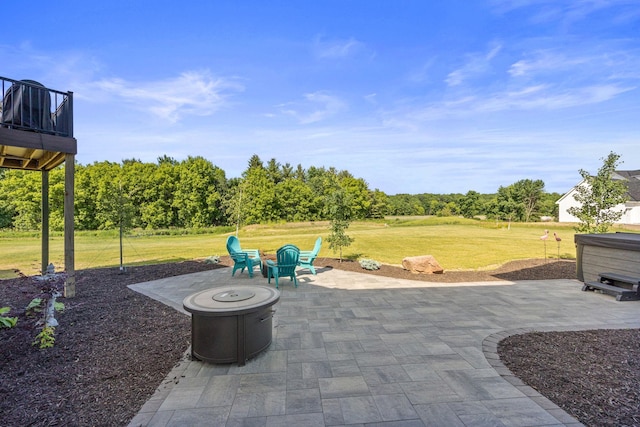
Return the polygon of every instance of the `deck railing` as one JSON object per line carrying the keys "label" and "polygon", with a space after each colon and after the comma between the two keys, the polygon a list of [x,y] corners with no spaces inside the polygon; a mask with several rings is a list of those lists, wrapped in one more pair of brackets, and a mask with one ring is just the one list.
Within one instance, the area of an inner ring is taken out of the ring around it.
{"label": "deck railing", "polygon": [[30,80],[14,80],[0,76],[0,87],[2,95],[2,103],[0,107],[0,126],[16,129],[50,134],[65,137],[73,137],[73,92],[63,92],[47,88],[37,82]]}

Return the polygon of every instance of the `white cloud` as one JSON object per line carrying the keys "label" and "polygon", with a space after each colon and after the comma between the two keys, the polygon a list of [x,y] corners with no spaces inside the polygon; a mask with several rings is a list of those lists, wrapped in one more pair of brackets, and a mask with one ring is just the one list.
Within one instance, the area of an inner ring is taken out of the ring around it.
{"label": "white cloud", "polygon": [[96,99],[102,96],[119,98],[136,109],[145,111],[169,123],[175,123],[186,115],[205,116],[213,114],[225,105],[231,92],[243,90],[242,86],[228,79],[213,77],[208,71],[187,71],[176,77],[158,81],[140,82],[133,82],[118,78],[104,79],[90,84],[84,87],[85,92],[82,96],[86,99]]}
{"label": "white cloud", "polygon": [[467,62],[461,67],[449,73],[445,81],[448,86],[452,87],[460,85],[469,79],[483,74],[490,70],[490,63],[498,54],[502,50],[502,45],[494,45],[486,54],[471,54],[467,56]]}
{"label": "white cloud", "polygon": [[601,41],[597,47],[591,44],[587,46],[574,46],[572,51],[564,51],[560,49],[540,49],[525,55],[524,59],[519,59],[510,66],[508,73],[515,78],[547,78],[551,77],[569,79],[573,81],[581,79],[594,80],[635,80],[640,79],[640,50],[634,46],[629,47],[625,41]]}
{"label": "white cloud", "polygon": [[597,85],[561,90],[555,87],[551,88],[542,86],[531,87],[518,92],[499,93],[490,99],[485,100],[475,107],[480,111],[500,111],[509,109],[528,110],[553,110],[599,103],[610,100],[618,95],[636,89],[632,87],[626,87],[613,84]]}
{"label": "white cloud", "polygon": [[450,73],[449,74],[445,80],[446,83],[450,86],[457,86],[461,84],[462,83],[466,76],[463,70],[461,68]]}
{"label": "white cloud", "polygon": [[420,83],[427,82],[431,79],[429,74],[432,68],[436,62],[436,57],[430,59],[416,69],[411,70],[406,78],[411,82],[416,83]]}
{"label": "white cloud", "polygon": [[491,3],[496,13],[505,14],[517,9],[530,8],[530,21],[535,23],[560,22],[566,25],[587,19],[591,15],[600,11],[614,9],[613,13],[606,17],[611,24],[623,24],[638,18],[640,11],[640,4],[635,0],[492,0]]}
{"label": "white cloud", "polygon": [[[604,40],[597,46],[574,46],[571,51],[564,48],[538,48],[530,52],[525,51],[509,63],[505,59],[514,55],[512,50],[503,50],[502,45],[497,45],[484,54],[469,54],[467,64],[449,74],[439,100],[413,101],[402,106],[399,110],[408,113],[403,117],[418,120],[437,120],[446,118],[465,117],[478,113],[489,113],[513,110],[541,112],[596,104],[611,100],[640,86],[640,73],[638,69],[638,54],[635,46],[628,47],[628,41],[620,40],[608,41]],[[504,70],[499,69],[498,64],[507,64]],[[499,54],[502,60],[491,63]]]}
{"label": "white cloud", "polygon": [[418,121],[429,120],[439,120],[448,118],[465,117],[481,113],[491,113],[514,110],[527,111],[548,111],[601,103],[612,99],[619,95],[637,89],[633,86],[625,86],[613,84],[595,84],[588,86],[562,89],[552,85],[534,85],[515,90],[494,92],[483,96],[465,96],[432,103],[422,108],[417,108],[413,111],[408,113],[408,117]]}
{"label": "white cloud", "polygon": [[323,59],[337,59],[351,57],[363,51],[365,47],[363,43],[353,38],[350,38],[346,40],[338,40],[326,41],[322,40],[320,36],[317,36],[314,40],[313,46],[316,57]]}
{"label": "white cloud", "polygon": [[534,59],[522,59],[512,64],[508,71],[510,75],[516,77],[525,76],[538,71],[543,70],[556,69],[562,65],[562,60],[563,58],[545,53],[542,53]]}
{"label": "white cloud", "polygon": [[334,96],[322,91],[310,93],[304,95],[306,102],[297,102],[285,104],[279,106],[282,113],[293,116],[302,124],[309,124],[319,122],[327,119],[347,109],[347,104],[338,97]]}
{"label": "white cloud", "polygon": [[[527,59],[520,59],[511,65],[508,72],[512,77],[527,77],[536,76],[542,74],[559,73],[568,69],[574,76],[589,74],[601,74],[604,72],[611,72],[628,60],[624,51],[615,52],[615,46],[608,45],[600,48],[589,47],[590,52],[586,54],[579,52],[563,52],[559,50],[545,49],[547,50],[538,50],[527,55]],[[619,59],[613,59],[619,53]],[[604,52],[597,52],[602,49]],[[574,46],[574,50],[579,49]]]}
{"label": "white cloud", "polygon": [[376,93],[373,93],[363,96],[364,100],[373,105],[375,105],[378,103],[377,100],[377,95]]}

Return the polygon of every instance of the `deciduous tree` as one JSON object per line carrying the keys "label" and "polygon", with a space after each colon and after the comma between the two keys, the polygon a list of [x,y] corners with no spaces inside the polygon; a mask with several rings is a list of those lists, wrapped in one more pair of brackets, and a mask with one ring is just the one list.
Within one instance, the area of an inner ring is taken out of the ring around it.
{"label": "deciduous tree", "polygon": [[339,188],[329,196],[327,203],[327,208],[329,212],[330,224],[330,233],[327,239],[329,246],[334,252],[339,251],[339,261],[342,262],[342,252],[343,248],[348,247],[354,240],[345,233],[350,224],[351,218],[351,204],[347,193],[344,189]]}
{"label": "deciduous tree", "polygon": [[466,218],[472,218],[477,215],[482,211],[482,203],[480,199],[480,194],[475,191],[471,190],[466,193],[466,195],[461,199],[459,209],[460,213]]}
{"label": "deciduous tree", "polygon": [[578,171],[584,180],[576,187],[576,193],[573,197],[581,205],[567,209],[567,212],[579,219],[580,223],[575,229],[580,233],[606,233],[612,225],[621,218],[623,211],[613,209],[618,205],[624,203],[628,200],[626,181],[613,179],[613,175],[619,163],[620,155],[612,152],[603,160],[603,164],[599,169],[596,175],[592,175],[588,172],[582,169]]}

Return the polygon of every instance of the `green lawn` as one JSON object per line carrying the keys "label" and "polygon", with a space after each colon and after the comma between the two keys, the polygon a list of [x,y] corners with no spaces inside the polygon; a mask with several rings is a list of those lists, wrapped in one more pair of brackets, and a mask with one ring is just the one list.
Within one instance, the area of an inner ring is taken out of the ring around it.
{"label": "green lawn", "polygon": [[[413,217],[409,218],[389,218],[385,220],[353,222],[347,232],[355,241],[343,251],[343,258],[370,258],[387,264],[400,265],[403,257],[430,254],[447,270],[488,269],[512,260],[545,257],[554,258],[575,259],[574,231],[572,225],[553,223],[506,224],[502,222],[467,220],[460,218]],[[180,230],[155,232],[145,231],[130,231],[124,239],[124,264],[128,266],[205,258],[209,256],[226,254],[225,244],[227,236],[234,233],[233,228],[225,227],[187,234]],[[330,250],[326,241],[328,230],[328,222],[307,222],[248,226],[240,230],[239,237],[243,247],[260,249],[272,253],[283,244],[292,243],[303,249],[311,250],[317,237],[322,235],[324,242],[319,257],[338,257]],[[38,233],[5,232],[0,232],[0,278],[13,277],[15,268],[28,275],[40,274],[40,241]],[[75,269],[84,269],[120,265],[119,234],[113,231],[76,232],[75,239]],[[50,259],[59,271],[63,269],[63,235],[58,233],[50,237]],[[539,238],[546,228],[551,232],[546,244]],[[559,244],[553,239],[553,231],[563,239]]]}

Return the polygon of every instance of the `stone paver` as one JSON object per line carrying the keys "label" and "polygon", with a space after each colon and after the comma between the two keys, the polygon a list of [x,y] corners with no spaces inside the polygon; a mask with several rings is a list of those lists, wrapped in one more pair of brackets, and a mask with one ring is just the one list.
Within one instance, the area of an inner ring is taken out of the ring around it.
{"label": "stone paver", "polygon": [[[574,280],[560,280],[442,284],[401,280],[335,270],[318,269],[316,277],[301,270],[298,275],[299,287],[295,288],[286,280],[280,285],[281,299],[275,306],[273,341],[269,349],[240,367],[236,365],[212,365],[185,357],[131,422],[129,426],[343,426],[543,426],[580,425],[576,420],[511,374],[497,356],[497,342],[511,334],[538,331],[640,327],[637,302],[617,302],[611,297],[581,290],[582,283]],[[231,277],[230,269],[225,268],[133,285],[131,288],[182,311],[182,300],[190,294],[212,287],[230,285],[267,284],[259,274],[250,279],[246,273]]]}

